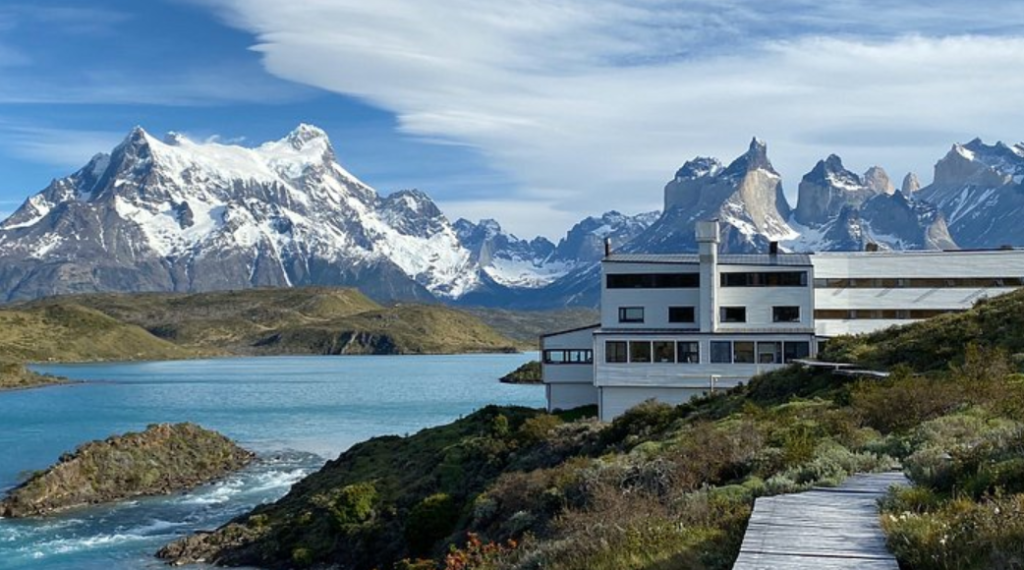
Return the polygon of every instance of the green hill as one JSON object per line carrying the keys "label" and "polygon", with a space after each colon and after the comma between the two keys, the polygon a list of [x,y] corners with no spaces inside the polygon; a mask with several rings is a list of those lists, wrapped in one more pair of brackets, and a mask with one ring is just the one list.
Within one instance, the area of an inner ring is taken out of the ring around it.
{"label": "green hill", "polygon": [[191,294],[146,293],[136,294],[91,294],[48,298],[0,310],[0,353],[13,362],[160,359],[184,358],[207,355],[332,354],[412,354],[494,352],[515,351],[517,345],[469,313],[439,305],[399,305],[384,308],[352,288],[312,288],[258,289]]}
{"label": "green hill", "polygon": [[892,370],[889,379],[860,379],[835,376],[829,371],[793,367],[761,376],[728,393],[674,407],[648,401],[606,425],[585,417],[587,409],[554,416],[533,409],[489,407],[456,422],[403,437],[381,437],[359,444],[294,486],[286,497],[239,517],[214,532],[187,537],[166,547],[159,555],[172,561],[287,568],[332,565],[361,570],[514,570],[533,567],[554,570],[727,570],[736,558],[755,498],[837,483],[853,472],[903,467],[916,486],[893,493],[884,501],[882,519],[890,545],[903,567],[917,570],[1018,568],[1024,561],[1024,395],[1017,340],[1024,327],[1024,291],[982,304],[966,313],[866,336],[836,339],[829,345],[828,356]]}
{"label": "green hill", "polygon": [[394,307],[376,309],[352,315],[304,325],[283,327],[253,344],[258,350],[276,353],[331,354],[421,354],[495,352],[516,352],[515,342],[503,336],[474,316],[458,310],[438,305],[399,305]]}
{"label": "green hill", "polygon": [[0,309],[0,354],[5,360],[15,362],[77,362],[111,360],[158,359],[165,360],[195,357],[201,353],[157,338],[141,327],[122,322],[101,312],[70,301],[52,304]]}
{"label": "green hill", "polygon": [[228,351],[243,350],[272,331],[283,328],[320,324],[333,319],[380,308],[377,304],[354,289],[319,288],[296,288],[256,289],[189,294],[157,293],[122,294],[95,294],[48,298],[34,302],[30,306],[62,306],[70,302],[97,310],[120,321],[137,325],[162,338],[181,346]]}

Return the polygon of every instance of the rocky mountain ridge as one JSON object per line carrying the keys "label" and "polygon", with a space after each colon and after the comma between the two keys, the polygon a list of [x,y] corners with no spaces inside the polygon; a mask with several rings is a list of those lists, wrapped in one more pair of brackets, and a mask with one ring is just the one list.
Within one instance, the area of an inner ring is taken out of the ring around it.
{"label": "rocky mountain ridge", "polygon": [[706,156],[685,162],[664,188],[664,211],[628,216],[614,211],[579,221],[557,244],[543,237],[524,239],[506,232],[495,219],[450,222],[425,192],[403,189],[384,197],[343,169],[325,132],[302,124],[283,139],[252,148],[195,142],[174,133],[159,141],[138,127],[110,154],[97,155],[79,172],[54,182],[0,224],[0,300],[26,299],[55,294],[101,291],[199,291],[266,286],[344,285],[358,287],[376,300],[442,301],[470,305],[536,308],[596,304],[597,269],[607,238],[620,251],[662,253],[694,251],[693,230],[697,220],[719,218],[724,252],[764,251],[772,240],[793,251],[860,250],[872,243],[884,249],[946,249],[1024,243],[1024,228],[1016,222],[1024,211],[1024,145],[986,145],[979,140],[957,145],[936,164],[934,182],[922,188],[916,174],[906,174],[898,191],[885,169],[874,165],[861,175],[847,169],[836,154],[821,160],[800,180],[795,208],[786,199],[780,174],[772,167],[766,143],[754,138],[745,152],[728,164]]}

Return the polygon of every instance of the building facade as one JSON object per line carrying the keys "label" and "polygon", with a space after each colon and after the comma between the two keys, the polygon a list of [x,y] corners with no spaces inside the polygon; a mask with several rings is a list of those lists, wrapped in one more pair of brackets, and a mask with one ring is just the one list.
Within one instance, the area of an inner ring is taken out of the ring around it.
{"label": "building facade", "polygon": [[718,222],[700,222],[697,227],[698,253],[672,255],[608,254],[602,262],[600,323],[590,327],[542,336],[542,358],[549,410],[597,404],[601,420],[609,421],[640,402],[651,398],[677,404],[699,395],[735,386],[758,374],[782,367],[794,360],[816,356],[818,343],[834,335],[866,332],[971,307],[978,299],[1008,292],[1024,284],[1024,251],[1009,250],[974,252],[873,252],[798,254],[779,252],[775,246],[766,254],[719,255]]}

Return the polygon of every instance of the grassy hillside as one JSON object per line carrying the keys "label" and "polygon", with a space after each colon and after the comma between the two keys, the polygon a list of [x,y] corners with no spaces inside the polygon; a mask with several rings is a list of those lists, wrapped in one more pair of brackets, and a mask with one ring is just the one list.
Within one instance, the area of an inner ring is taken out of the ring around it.
{"label": "grassy hillside", "polygon": [[155,337],[141,327],[124,323],[100,312],[71,302],[56,304],[0,309],[0,355],[5,360],[13,362],[43,362],[47,361],[76,362],[106,360],[158,359],[176,359],[193,357],[200,353]]}
{"label": "grassy hillside", "polygon": [[55,384],[67,383],[68,380],[57,376],[38,374],[27,369],[23,364],[17,363],[0,361],[0,391],[5,390],[30,388]]}
{"label": "grassy hillside", "polygon": [[320,324],[338,318],[381,308],[377,304],[354,289],[328,288],[269,288],[189,294],[150,293],[128,294],[95,294],[49,298],[34,302],[29,306],[62,306],[69,302],[94,309],[121,321],[145,328],[155,335],[183,346],[235,350],[249,346],[270,332],[281,328]]}
{"label": "grassy hillside", "polygon": [[[729,569],[736,557],[754,498],[837,482],[852,472],[885,469],[901,463],[916,485],[886,499],[883,525],[904,570],[1019,568],[1024,562],[1024,381],[1014,349],[1016,331],[1024,330],[1023,292],[979,306],[968,313],[865,337],[838,339],[829,351],[863,365],[893,365],[891,378],[866,380],[835,377],[828,372],[791,368],[762,376],[726,394],[676,407],[645,402],[608,425],[575,414],[549,415],[536,410],[491,407],[456,422],[407,437],[379,437],[354,447],[297,485],[284,499],[240,517],[217,531],[184,539],[161,551],[164,557],[185,562],[201,558],[225,564],[285,568],[332,564],[355,569],[430,570],[610,570]],[[949,350],[951,338],[961,343]]]}
{"label": "grassy hillside", "polygon": [[600,322],[599,312],[593,309],[577,308],[543,311],[517,311],[489,308],[464,308],[484,322],[504,335],[515,340],[527,349],[538,350],[538,340],[541,335],[557,331],[577,328],[591,325]]}
{"label": "grassy hillside", "polygon": [[146,293],[138,294],[94,294],[47,298],[0,311],[0,327],[6,322],[17,324],[0,330],[0,354],[13,361],[62,361],[181,358],[206,354],[411,354],[515,351],[518,345],[468,313],[439,305],[401,305],[382,307],[352,288],[317,288],[259,289],[191,294]]}
{"label": "grassy hillside", "polygon": [[266,336],[255,343],[257,350],[278,353],[350,354],[417,354],[495,352],[516,352],[515,343],[497,332],[472,315],[440,305],[400,305],[393,307],[377,309],[313,324],[285,327]]}

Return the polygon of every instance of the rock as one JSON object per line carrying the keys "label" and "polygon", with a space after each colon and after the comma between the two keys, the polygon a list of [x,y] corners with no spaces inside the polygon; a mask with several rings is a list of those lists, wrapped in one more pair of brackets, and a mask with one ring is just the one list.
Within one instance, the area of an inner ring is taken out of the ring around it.
{"label": "rock", "polygon": [[81,446],[73,453],[62,455],[57,464],[35,475],[11,492],[0,503],[0,515],[10,518],[39,516],[80,506],[110,502],[141,496],[164,495],[193,488],[221,477],[250,463],[256,457],[220,434],[190,423],[150,425],[144,432],[111,437],[104,441],[94,441]]}
{"label": "rock", "polygon": [[908,172],[906,176],[904,177],[901,188],[901,192],[904,196],[909,198],[915,193],[920,190],[921,186],[918,178],[916,174],[912,172]]}
{"label": "rock", "polygon": [[864,173],[863,178],[865,185],[876,193],[892,195],[896,190],[885,170],[879,166],[873,166]]}

